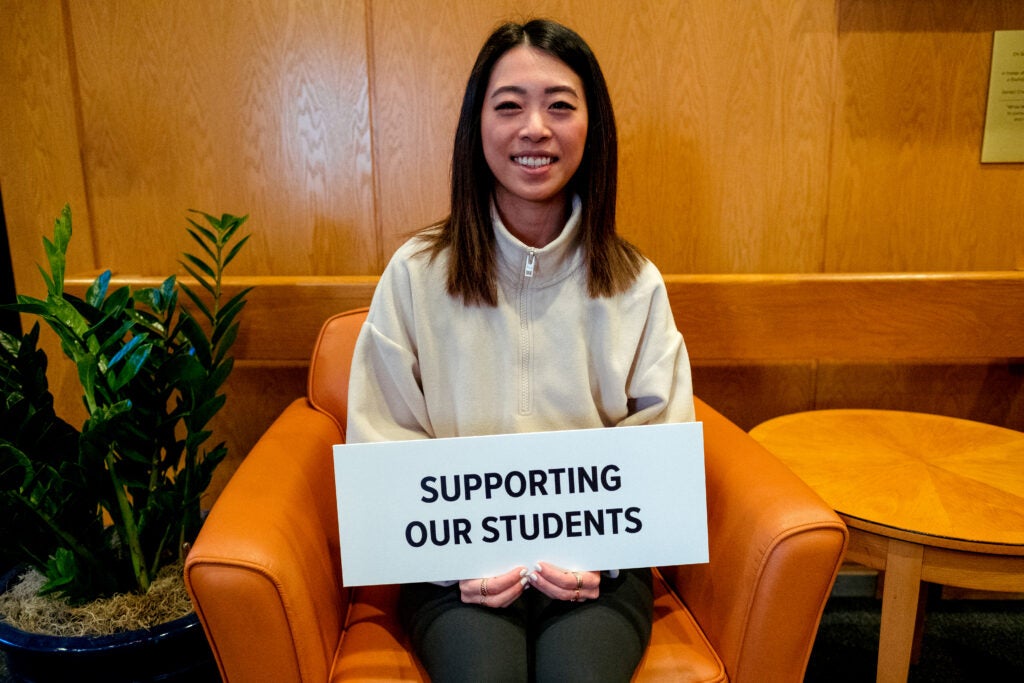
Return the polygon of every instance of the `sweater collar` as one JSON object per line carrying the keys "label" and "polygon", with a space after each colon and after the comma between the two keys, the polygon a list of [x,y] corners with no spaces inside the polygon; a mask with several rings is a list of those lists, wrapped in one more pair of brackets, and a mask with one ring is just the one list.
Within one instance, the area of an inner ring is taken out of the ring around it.
{"label": "sweater collar", "polygon": [[[491,207],[491,217],[497,244],[497,251],[500,273],[504,276],[513,278],[517,282],[528,276],[533,286],[543,286],[563,278],[572,272],[582,259],[576,238],[582,214],[582,203],[579,196],[573,195],[571,213],[561,232],[553,241],[541,248],[532,247],[527,245],[514,236],[502,222],[497,209],[492,200]],[[531,269],[532,260],[532,274],[526,275]]]}

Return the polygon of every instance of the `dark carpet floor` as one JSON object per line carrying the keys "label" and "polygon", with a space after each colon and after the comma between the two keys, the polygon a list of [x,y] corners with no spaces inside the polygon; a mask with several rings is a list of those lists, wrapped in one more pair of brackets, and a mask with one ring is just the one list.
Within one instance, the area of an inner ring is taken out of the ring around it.
{"label": "dark carpet floor", "polygon": [[[1024,600],[991,601],[985,600],[939,600],[929,599],[920,660],[912,665],[908,681],[912,683],[959,683],[1024,681]],[[854,597],[832,597],[826,607],[805,678],[805,683],[863,683],[875,680],[880,622],[880,601],[872,598]]]}

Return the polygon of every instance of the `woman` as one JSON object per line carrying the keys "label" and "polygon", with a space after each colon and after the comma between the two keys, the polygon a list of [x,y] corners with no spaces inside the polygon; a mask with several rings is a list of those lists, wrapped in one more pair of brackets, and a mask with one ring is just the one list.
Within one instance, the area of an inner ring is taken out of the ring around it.
{"label": "woman", "polygon": [[[675,326],[660,272],[615,231],[617,144],[612,106],[600,67],[586,43],[570,29],[548,20],[499,26],[482,47],[466,87],[453,149],[450,216],[402,245],[383,273],[355,351],[350,386],[348,436],[349,443],[693,421],[692,380],[685,346]],[[402,611],[415,651],[434,680],[628,680],[644,653],[652,625],[650,570],[579,572],[542,563],[512,568],[501,576],[402,586]]]}

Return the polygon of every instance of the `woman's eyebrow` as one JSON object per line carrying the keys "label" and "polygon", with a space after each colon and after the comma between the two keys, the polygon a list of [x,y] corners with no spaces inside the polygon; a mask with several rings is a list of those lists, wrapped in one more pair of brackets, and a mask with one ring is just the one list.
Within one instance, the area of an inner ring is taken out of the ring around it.
{"label": "woman's eyebrow", "polygon": [[[523,95],[527,94],[527,89],[521,86],[515,85],[506,85],[495,89],[490,96],[492,98],[509,93],[519,95]],[[566,85],[557,85],[555,86],[550,86],[544,89],[544,93],[548,95],[562,93],[569,94],[579,99],[579,95],[574,87]]]}

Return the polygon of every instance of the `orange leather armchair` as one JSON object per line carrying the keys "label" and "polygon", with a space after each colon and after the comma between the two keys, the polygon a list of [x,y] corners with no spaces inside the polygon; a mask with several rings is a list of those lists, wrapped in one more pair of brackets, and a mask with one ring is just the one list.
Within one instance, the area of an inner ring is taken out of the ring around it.
{"label": "orange leather armchair", "polygon": [[[429,680],[412,653],[396,618],[397,586],[342,587],[331,446],[344,441],[349,367],[355,341],[366,309],[339,314],[325,323],[312,356],[307,396],[289,405],[247,456],[218,499],[184,566],[187,586],[226,682],[255,681]],[[783,465],[727,419],[698,400],[696,417],[704,423],[710,552],[710,564],[656,569],[655,619],[651,644],[634,678],[638,681],[801,681],[825,603],[835,579],[847,541],[847,528],[828,506]]]}

